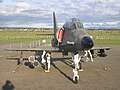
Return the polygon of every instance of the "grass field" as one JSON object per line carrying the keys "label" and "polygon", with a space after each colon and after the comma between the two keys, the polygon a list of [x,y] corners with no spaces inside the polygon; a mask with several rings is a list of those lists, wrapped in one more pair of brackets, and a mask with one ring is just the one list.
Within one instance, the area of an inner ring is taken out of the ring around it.
{"label": "grass field", "polygon": [[[13,42],[17,43],[15,42],[19,43],[24,42],[28,42],[38,40],[47,40],[48,43],[50,43],[50,39],[54,38],[53,37],[52,35],[43,35],[44,34],[51,34],[54,32],[51,30],[12,30],[8,29],[10,30],[7,30],[3,29],[5,30],[0,29],[0,42],[9,42],[13,43],[11,42],[15,43]],[[109,44],[116,45],[120,45],[120,31],[118,30],[88,30],[87,32],[92,36],[95,42],[95,44]],[[42,34],[42,35],[38,35],[41,34]]]}
{"label": "grass field", "polygon": [[116,45],[120,45],[120,30],[90,30],[92,31],[87,31],[93,38],[95,42],[95,44],[107,44]]}
{"label": "grass field", "polygon": [[50,40],[52,37],[53,36],[39,35],[40,34],[44,34],[53,33],[53,32],[49,30],[45,31],[24,31],[10,30],[3,30],[5,31],[0,31],[0,42],[19,42],[17,43],[22,42],[28,42],[38,40],[44,40],[42,39],[48,40],[46,39]]}

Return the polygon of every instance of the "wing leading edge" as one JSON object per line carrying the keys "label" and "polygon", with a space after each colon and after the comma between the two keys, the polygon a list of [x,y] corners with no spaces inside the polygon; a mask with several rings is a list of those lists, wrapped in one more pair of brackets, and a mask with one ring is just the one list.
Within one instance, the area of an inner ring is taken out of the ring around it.
{"label": "wing leading edge", "polygon": [[49,47],[51,48],[45,47],[41,47],[43,48],[12,48],[14,49],[10,48],[12,49],[8,48],[10,49],[4,49],[7,51],[25,51],[38,52],[46,51],[53,52],[60,52],[58,48]]}
{"label": "wing leading edge", "polygon": [[102,49],[106,50],[110,50],[112,48],[108,47],[94,47],[90,50],[100,50]]}

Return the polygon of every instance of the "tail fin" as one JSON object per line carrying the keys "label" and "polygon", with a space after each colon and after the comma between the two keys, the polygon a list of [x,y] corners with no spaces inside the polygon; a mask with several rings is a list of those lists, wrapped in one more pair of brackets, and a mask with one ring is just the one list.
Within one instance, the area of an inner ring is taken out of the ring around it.
{"label": "tail fin", "polygon": [[56,19],[55,12],[53,10],[53,18],[54,30],[54,37],[51,42],[52,46],[53,47],[57,47],[58,43],[58,41],[56,37],[56,32],[57,34],[58,27]]}
{"label": "tail fin", "polygon": [[54,33],[56,36],[56,32],[58,29],[58,27],[56,19],[55,12],[53,10],[53,17],[54,29]]}

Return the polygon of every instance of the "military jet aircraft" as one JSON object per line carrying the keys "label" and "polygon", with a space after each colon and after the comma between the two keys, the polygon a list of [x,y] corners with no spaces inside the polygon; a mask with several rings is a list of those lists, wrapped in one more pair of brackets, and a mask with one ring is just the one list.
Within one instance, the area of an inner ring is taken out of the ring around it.
{"label": "military jet aircraft", "polygon": [[[97,55],[102,57],[106,56],[105,51],[111,49],[108,47],[92,47],[94,46],[94,42],[92,38],[86,31],[83,25],[81,21],[80,23],[80,20],[76,18],[72,18],[67,21],[63,26],[62,28],[58,28],[57,22],[56,19],[55,12],[53,12],[53,16],[54,30],[54,37],[51,41],[51,46],[53,47],[49,47],[33,48],[19,48],[7,49],[5,50],[16,51],[21,51],[21,56],[19,61],[23,60],[22,55],[24,50],[25,51],[30,51],[35,52],[35,56],[31,56],[28,58],[28,62],[29,62],[35,67],[39,65],[39,62],[43,63],[47,63],[46,64],[45,72],[49,72],[50,67],[51,55],[52,52],[60,52],[64,55],[68,55],[69,52],[71,52],[71,54],[73,62],[74,67],[73,72],[73,81],[77,84],[79,79],[78,70],[82,70],[79,64],[82,57],[86,56],[89,60],[93,62],[94,54],[95,49],[97,51]],[[38,60],[41,58],[41,61]]]}

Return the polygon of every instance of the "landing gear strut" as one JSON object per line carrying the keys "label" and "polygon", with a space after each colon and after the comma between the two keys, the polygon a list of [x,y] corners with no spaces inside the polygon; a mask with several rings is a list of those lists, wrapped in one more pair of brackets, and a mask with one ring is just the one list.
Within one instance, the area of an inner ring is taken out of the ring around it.
{"label": "landing gear strut", "polygon": [[93,62],[93,57],[90,51],[91,50],[87,50],[86,52],[85,50],[85,55],[84,56],[86,57],[86,61],[87,63],[90,59],[91,62]]}
{"label": "landing gear strut", "polygon": [[50,68],[50,66],[51,60],[50,62],[51,57],[51,53],[49,52],[43,51],[43,53],[41,57],[42,59],[41,63],[45,63],[45,72],[49,72]]}

